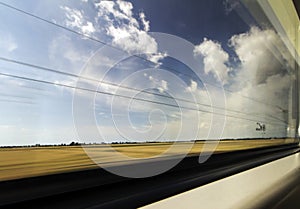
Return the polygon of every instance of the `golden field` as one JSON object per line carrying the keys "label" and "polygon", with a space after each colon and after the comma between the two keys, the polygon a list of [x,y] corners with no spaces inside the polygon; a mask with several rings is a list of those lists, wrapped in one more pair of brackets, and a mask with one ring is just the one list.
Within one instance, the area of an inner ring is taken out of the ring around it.
{"label": "golden field", "polygon": [[[1,169],[0,176],[0,181],[57,173],[94,168],[98,166],[86,153],[93,157],[97,162],[101,161],[101,167],[120,165],[141,159],[161,157],[187,153],[190,155],[198,154],[201,152],[226,152],[236,150],[243,150],[247,149],[285,144],[294,142],[294,139],[260,139],[258,140],[226,140],[218,142],[213,141],[183,142],[179,142],[175,144],[169,143],[149,143],[127,144],[97,145],[88,145],[84,148],[80,146],[59,146],[37,147],[27,147],[5,148],[0,148],[0,165]],[[124,160],[124,156],[130,157]],[[115,155],[115,150],[119,155]]]}

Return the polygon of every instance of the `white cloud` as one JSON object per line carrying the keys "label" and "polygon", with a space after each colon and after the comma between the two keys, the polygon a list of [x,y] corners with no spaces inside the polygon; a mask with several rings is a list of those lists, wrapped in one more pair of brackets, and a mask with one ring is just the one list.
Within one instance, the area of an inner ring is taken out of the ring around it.
{"label": "white cloud", "polygon": [[[289,106],[291,83],[291,76],[288,71],[291,64],[291,58],[282,42],[278,36],[273,30],[267,29],[263,30],[253,26],[248,32],[237,34],[231,37],[229,41],[229,46],[233,49],[237,56],[238,61],[229,63],[229,54],[223,50],[220,44],[211,40],[206,39],[194,49],[194,55],[199,55],[203,56],[204,70],[206,74],[211,73],[216,77],[219,75],[223,81],[231,91],[226,93],[226,106],[228,110],[226,114],[249,119],[256,121],[267,121],[276,125],[266,124],[270,134],[275,133],[283,136],[287,133],[285,125],[282,121],[288,122],[288,114],[283,114],[280,108],[288,110]],[[255,131],[256,123],[251,121],[229,117],[227,117],[225,130],[223,137],[227,138],[234,137],[261,137],[261,135]],[[197,87],[195,82],[191,81],[191,85],[186,88],[186,91],[194,92],[198,92]],[[226,65],[235,66],[234,75],[229,77],[230,69]],[[233,111],[239,111],[246,114],[241,114]]]}
{"label": "white cloud", "polygon": [[124,1],[122,0],[118,0],[117,2],[119,6],[119,7],[121,10],[127,17],[131,17],[132,15],[132,11],[133,7],[131,3],[129,2]]}
{"label": "white cloud", "polygon": [[75,9],[70,8],[66,6],[62,6],[61,9],[63,9],[67,18],[65,22],[68,27],[79,29],[81,33],[88,35],[89,35],[93,34],[96,30],[92,22],[88,21],[85,19],[83,11],[82,11]]}
{"label": "white cloud", "polygon": [[[284,109],[288,108],[286,104],[288,100],[290,76],[283,72],[282,66],[287,58],[285,54],[278,56],[276,51],[282,52],[280,41],[275,32],[271,30],[262,30],[254,27],[248,32],[235,35],[230,39],[230,45],[235,52],[240,62],[230,63],[229,54],[222,48],[221,44],[211,40],[206,39],[194,48],[194,55],[203,59],[204,73],[213,75],[216,79],[219,76],[223,83],[228,85],[234,92],[227,95],[227,105],[228,109],[248,112],[249,116],[241,115],[228,111],[228,114],[235,115],[247,118],[264,118],[267,114],[272,115],[278,114],[278,110],[262,104],[243,98],[240,94],[259,100],[266,101],[280,105]],[[129,53],[140,53],[151,54],[146,57],[156,63],[167,55],[158,52],[156,40],[147,33],[150,29],[150,22],[147,21],[144,13],[139,13],[139,19],[133,15],[133,7],[131,3],[122,1],[101,1],[95,4],[98,9],[98,24],[103,28],[105,33],[113,45]],[[251,129],[254,122],[249,122],[228,117],[224,137],[228,137],[232,136],[241,137],[249,135],[255,136],[256,132]],[[209,105],[211,101],[207,92],[203,89],[199,87],[196,81],[191,80],[190,85],[176,91],[176,98],[186,98],[188,92],[192,93],[198,103]],[[167,90],[173,90],[172,83],[166,79],[158,78],[143,72],[144,82],[151,82],[151,87],[157,88],[161,94]],[[73,19],[68,26],[80,28],[87,33],[92,30],[87,21],[81,20],[85,14],[76,9],[67,19]],[[162,105],[143,103],[135,100],[132,104],[132,111],[144,114],[148,111],[162,106]],[[208,133],[211,114],[199,113],[205,116],[199,127],[203,132]],[[128,101],[122,98],[117,99],[113,103],[121,114],[128,106]],[[103,96],[97,100],[103,106],[110,106],[112,103],[112,97],[107,96]],[[190,111],[183,109],[182,115],[195,121],[195,111]],[[104,91],[115,93],[117,89],[107,85],[103,85],[99,87]],[[161,107],[171,116],[179,113],[178,110],[165,107]],[[146,84],[142,82],[136,82],[126,86],[138,88],[143,88]],[[147,95],[147,99],[155,101],[160,101],[164,102],[164,99],[151,95]],[[131,96],[132,92],[118,89],[118,93]],[[77,56],[69,52],[64,55],[74,60]],[[235,66],[234,75],[229,75],[231,69],[227,66]],[[183,106],[194,108],[196,105],[184,103]],[[209,107],[205,107],[199,106],[200,109],[211,111]],[[167,125],[171,126],[175,124],[174,120]],[[283,119],[287,116],[279,115]],[[108,58],[107,62],[109,65],[110,61]],[[89,85],[94,87],[95,83]],[[220,95],[222,92],[218,89]],[[172,117],[178,120],[178,117]]]}
{"label": "white cloud", "polygon": [[239,75],[238,74],[240,84],[243,80],[245,85],[253,82],[254,85],[264,83],[268,77],[282,72],[282,66],[284,66],[285,60],[284,54],[283,54],[285,50],[281,43],[280,39],[277,35],[273,30],[261,30],[256,27],[252,27],[249,32],[233,36],[230,40],[230,44],[234,49],[238,57],[241,62],[241,69]]}
{"label": "white cloud", "polygon": [[[98,8],[98,17],[103,18],[112,22],[115,20],[118,21],[122,20],[126,20],[130,21],[130,24],[134,24],[134,25],[138,26],[138,23],[136,19],[132,17],[132,5],[130,2],[116,1],[108,1],[104,0],[97,3],[95,3],[96,8]],[[113,15],[114,18],[111,18],[108,16]]]}
{"label": "white cloud", "polygon": [[91,34],[95,32],[95,29],[92,22],[87,21],[86,25],[82,25],[81,28],[82,32],[85,34]]}
{"label": "white cloud", "polygon": [[157,44],[155,40],[155,39],[150,36],[144,31],[140,30],[134,26],[133,25],[129,25],[121,27],[116,27],[112,25],[107,29],[107,34],[111,36],[112,37],[112,41],[115,46],[117,46],[130,53],[142,53],[153,54],[157,53]]}
{"label": "white cloud", "polygon": [[140,18],[144,26],[144,29],[147,33],[150,29],[150,22],[146,20],[145,14],[142,12],[140,14]]}
{"label": "white cloud", "polygon": [[168,90],[168,85],[167,81],[163,80],[161,82],[162,87],[164,90]]}
{"label": "white cloud", "polygon": [[213,74],[215,78],[220,79],[223,83],[227,83],[228,81],[228,75],[229,69],[226,65],[227,61],[228,63],[229,56],[222,48],[220,44],[211,40],[209,40],[205,38],[203,42],[195,47],[194,50],[194,56],[201,55],[203,56],[204,68],[204,70],[206,74],[211,73]]}
{"label": "white cloud", "polygon": [[198,89],[198,85],[197,82],[196,82],[192,80],[191,81],[190,87],[189,85],[186,89],[186,91],[190,92],[194,92]]}
{"label": "white cloud", "polygon": [[[150,28],[150,22],[146,20],[146,17],[144,13],[140,13],[139,16],[140,19],[136,19],[133,15],[133,7],[132,3],[118,0],[119,1],[101,1],[95,4],[96,8],[98,8],[98,17],[100,18],[102,27],[106,29],[106,33],[111,39],[113,45],[131,54],[146,54],[147,58],[152,62],[157,63],[167,55],[158,51],[157,41],[147,33]],[[143,27],[140,26],[139,21],[142,23]]]}
{"label": "white cloud", "polygon": [[167,81],[163,80],[161,80],[161,84],[158,88],[159,92],[162,93],[167,90],[168,90],[168,85]]}
{"label": "white cloud", "polygon": [[160,66],[162,63],[160,62],[159,61],[163,59],[163,58],[167,56],[167,53],[165,53],[157,52],[159,53],[147,55],[148,60],[149,60],[154,63],[156,63],[156,67],[155,65],[156,68]]}
{"label": "white cloud", "polygon": [[[233,78],[231,87],[235,92],[227,95],[227,103],[228,109],[232,109],[242,111],[249,115],[241,115],[241,116],[259,121],[259,120],[270,121],[280,124],[274,126],[269,133],[275,132],[280,135],[285,135],[285,125],[279,121],[282,120],[288,122],[288,115],[282,113],[278,106],[283,109],[287,110],[288,108],[291,77],[287,71],[286,61],[287,62],[288,56],[285,52],[286,50],[277,34],[271,30],[262,30],[253,26],[249,32],[236,35],[230,39],[230,44],[235,51],[241,63],[237,68],[237,75]],[[251,133],[255,135],[255,126],[253,127],[254,122],[250,122],[248,126],[242,127],[240,131],[236,133],[230,132],[230,128],[226,129],[225,133],[231,135],[229,134],[239,135]],[[235,126],[238,126],[236,119],[229,119],[226,123],[231,124],[235,122]],[[273,126],[269,124],[266,124],[268,129]],[[240,96],[242,95],[246,95],[250,99]],[[275,115],[279,120],[272,118]],[[245,121],[239,124],[245,124]]]}

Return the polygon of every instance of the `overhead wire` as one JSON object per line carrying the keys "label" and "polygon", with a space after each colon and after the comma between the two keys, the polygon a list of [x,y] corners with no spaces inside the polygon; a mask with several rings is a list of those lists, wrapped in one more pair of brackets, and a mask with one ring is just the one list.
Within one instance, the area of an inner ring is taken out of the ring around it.
{"label": "overhead wire", "polygon": [[[50,85],[58,86],[79,90],[106,95],[124,98],[128,99],[133,100],[151,103],[161,105],[168,106],[170,107],[183,109],[195,111],[206,113],[210,113],[216,115],[217,115],[234,118],[253,122],[257,122],[257,120],[241,117],[225,114],[220,113],[211,111],[203,110],[196,108],[184,107],[167,103],[150,100],[141,98],[139,98],[128,96],[103,91],[95,90],[87,88],[75,86],[49,81],[38,79],[31,78],[27,77],[4,73],[0,73],[0,76],[10,77],[15,79],[26,80],[28,81],[42,83]],[[260,122],[262,122],[266,124],[270,124],[280,126],[287,126],[285,125],[273,122],[260,120]]]}
{"label": "overhead wire", "polygon": [[[94,78],[83,76],[63,71],[57,70],[50,68],[37,65],[30,63],[20,61],[3,57],[0,56],[0,60],[3,61],[12,63],[37,69],[53,73],[59,74],[89,81],[96,82],[101,85],[102,84],[104,84],[116,87],[134,91],[141,92],[141,90],[136,88],[131,87],[117,84],[109,82],[103,80],[99,80]],[[169,99],[173,99],[177,101],[180,101],[188,103],[195,105],[204,106],[204,107],[213,108],[221,110],[225,110],[227,112],[233,112],[239,114],[241,114],[253,117],[252,113],[247,113],[242,111],[234,110],[228,108],[220,107],[208,104],[196,102],[181,98],[173,97],[165,94],[157,93],[156,93],[152,91],[143,90],[142,93],[163,97]],[[269,116],[271,118],[281,122],[286,123],[285,121]],[[255,117],[260,117],[258,116],[254,116]]]}
{"label": "overhead wire", "polygon": [[[122,52],[124,52],[132,56],[143,60],[156,65],[157,63],[154,62],[144,57],[140,56],[136,54],[131,54],[128,52],[111,44],[105,42],[86,34],[82,33],[59,24],[41,17],[21,9],[0,1],[0,5],[26,15],[44,22],[72,33],[83,37],[90,40],[112,48]],[[232,93],[238,94],[242,97],[253,101],[259,103],[269,106],[274,106],[272,107],[278,108],[276,105],[268,103],[264,101],[261,101],[257,99],[247,96],[244,95],[238,92],[233,92],[233,91],[223,87],[217,85],[212,83],[200,81],[203,83],[221,89],[222,89],[227,92]],[[191,75],[183,72],[178,71],[163,64],[161,66],[165,67],[165,68],[170,70],[181,74],[182,75],[190,77],[188,78],[193,78]],[[193,79],[197,79],[199,78],[195,78]]]}
{"label": "overhead wire", "polygon": [[[141,56],[135,54],[131,54],[124,50],[112,45],[93,37],[88,35],[69,28],[51,21],[18,8],[0,1],[0,5],[1,5],[16,11],[34,18],[65,30],[77,35],[81,36],[85,38],[110,47],[115,49],[129,54],[130,55],[146,61],[153,64],[157,64]],[[17,64],[21,64],[26,66],[48,71],[65,75],[79,78],[80,76],[73,74],[65,72],[55,70],[48,68],[35,65],[29,63],[25,63],[20,61],[8,59],[4,57],[0,57],[1,61],[13,62]],[[167,95],[155,93],[156,92],[143,91],[146,93],[167,98],[174,99],[185,102],[192,103],[199,105],[219,109],[223,109],[216,106],[212,106],[208,104],[204,104],[192,102],[184,99],[171,97]],[[230,93],[237,93],[242,97],[253,101],[259,103],[269,106],[278,107],[272,104],[267,103],[241,94],[219,86],[211,83],[205,82],[205,84],[211,85],[215,87],[223,89]],[[130,90],[134,90],[139,91],[139,90],[131,87],[125,86],[121,86],[110,82],[100,81],[102,83],[123,88]],[[191,74],[188,74],[181,72],[169,67],[162,64],[162,66],[170,70],[192,78]],[[239,114],[250,115],[244,112],[235,110],[231,110],[226,107],[226,111],[234,112]],[[98,80],[85,77],[80,77],[91,81],[93,80],[99,82]],[[286,123],[286,122],[280,119],[274,117],[270,117],[276,120]],[[55,85],[61,85],[56,83],[55,83]]]}

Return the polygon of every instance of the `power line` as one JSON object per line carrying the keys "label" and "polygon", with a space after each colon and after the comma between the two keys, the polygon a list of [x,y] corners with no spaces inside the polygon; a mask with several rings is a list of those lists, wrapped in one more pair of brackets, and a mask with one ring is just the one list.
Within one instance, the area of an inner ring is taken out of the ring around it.
{"label": "power line", "polygon": [[[117,94],[106,92],[105,91],[93,90],[92,89],[75,86],[71,86],[71,85],[57,83],[49,81],[31,78],[15,75],[3,73],[0,73],[1,76],[4,76],[22,80],[26,80],[28,81],[42,83],[50,85],[59,86],[73,89],[77,90],[76,89],[89,92],[102,94],[105,95],[119,97],[128,99],[133,100],[151,103],[161,105],[168,106],[170,107],[183,109],[207,113],[229,117],[237,119],[245,120],[253,122],[257,122],[257,120],[249,119],[250,118],[239,117],[231,115],[223,114],[210,111],[202,110],[194,108],[186,107],[182,107],[180,106],[167,103],[150,100],[141,98],[135,98],[128,96]],[[260,122],[267,124],[286,126],[278,123],[264,121],[260,120]]]}
{"label": "power line", "polygon": [[0,102],[7,103],[20,103],[22,104],[33,105],[37,103],[26,101],[22,101],[14,100],[4,99],[0,99]]}
{"label": "power line", "polygon": [[[93,37],[88,35],[71,29],[62,25],[53,22],[41,17],[25,11],[25,10],[20,9],[11,5],[7,4],[3,2],[0,2],[0,5],[11,9],[39,20],[54,26],[70,32],[74,34],[78,35],[90,40],[110,47],[122,52],[124,52],[130,55],[131,56],[144,60],[150,63],[155,64],[154,62],[143,57],[135,54],[131,54],[126,51],[122,49],[105,42]],[[253,101],[259,103],[269,106],[277,107],[276,105],[272,104],[249,97],[242,94],[238,92],[232,92],[234,91],[219,86],[208,82],[204,83],[207,84],[231,93],[239,94],[240,96]],[[169,70],[174,71],[190,78],[194,78],[189,74],[187,74],[183,72],[178,71],[174,69],[164,65],[160,65],[162,66]],[[196,77],[194,77],[195,80],[199,79]]]}
{"label": "power line", "polygon": [[[108,85],[116,87],[134,91],[141,92],[141,90],[132,87],[120,85],[114,83],[108,82],[101,80],[102,81],[93,78],[87,77],[65,72],[66,71],[61,71],[37,65],[16,60],[3,57],[0,57],[0,60],[20,65],[38,69],[41,70],[49,72],[63,75],[72,77],[79,78],[90,81]],[[175,100],[193,104],[194,105],[198,105],[221,110],[225,110],[227,111],[245,115],[252,116],[254,116],[252,114],[243,112],[242,111],[234,110],[226,108],[215,106],[208,104],[201,103],[195,102],[185,99],[174,97],[168,95],[157,93],[151,91],[143,90],[142,93],[153,95]],[[286,122],[277,118],[269,116],[271,118],[284,123],[287,124]],[[260,116],[255,116],[258,117]]]}

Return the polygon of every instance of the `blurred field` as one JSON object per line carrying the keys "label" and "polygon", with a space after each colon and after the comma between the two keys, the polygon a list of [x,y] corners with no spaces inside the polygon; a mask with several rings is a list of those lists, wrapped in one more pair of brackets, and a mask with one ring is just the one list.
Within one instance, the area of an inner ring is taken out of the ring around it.
{"label": "blurred field", "polygon": [[169,151],[162,156],[170,156],[184,153],[186,148],[187,147],[192,146],[189,152],[190,155],[197,154],[201,152],[207,152],[214,151],[218,153],[236,150],[242,150],[261,147],[271,146],[290,143],[294,142],[294,139],[262,139],[258,140],[228,140],[220,141],[219,143],[206,141],[205,143],[201,141],[197,142],[193,145],[193,142],[185,142],[177,143],[176,146],[172,146],[172,143],[150,143],[128,144],[114,144],[109,146],[105,145],[94,145],[88,146],[84,149],[80,146],[60,146],[13,148],[0,148],[0,166],[1,170],[0,177],[0,181],[35,176],[79,170],[88,169],[98,167],[89,157],[85,151],[88,151],[88,153],[97,156],[98,160],[101,160],[101,166],[108,166],[121,165],[127,163],[131,163],[131,160],[125,159],[121,156],[115,156],[113,150],[126,156],[133,158],[132,160],[160,157],[159,155],[167,151]]}

